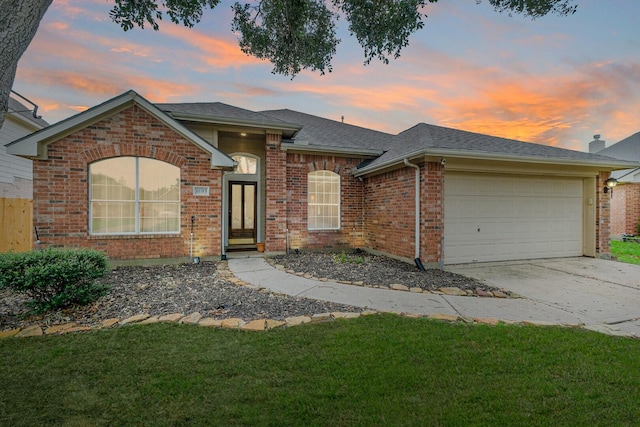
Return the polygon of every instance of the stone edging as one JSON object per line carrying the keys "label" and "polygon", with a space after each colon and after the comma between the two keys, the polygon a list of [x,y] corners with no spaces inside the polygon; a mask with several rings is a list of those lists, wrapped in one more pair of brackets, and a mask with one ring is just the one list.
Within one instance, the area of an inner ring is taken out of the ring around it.
{"label": "stone edging", "polygon": [[[75,332],[92,331],[136,324],[175,323],[249,331],[264,331],[284,327],[290,327],[308,323],[314,323],[344,319],[351,319],[381,313],[374,311],[365,311],[363,312],[343,312],[321,313],[308,316],[301,316],[291,317],[284,320],[260,319],[247,322],[239,318],[218,319],[204,318],[197,312],[187,315],[179,313],[160,316],[152,316],[146,313],[135,315],[125,319],[112,318],[102,321],[99,325],[93,326],[78,325],[74,322],[46,327],[39,325],[32,325],[23,329],[18,328],[0,332],[0,339],[15,337],[17,338],[50,335],[58,335]],[[459,322],[495,326],[499,324],[505,324],[529,326],[558,326],[574,328],[579,328],[585,326],[581,324],[563,324],[559,325],[542,321],[528,321],[516,322],[492,318],[475,318],[469,319],[456,315],[437,313],[428,315],[404,313],[398,315],[413,318],[424,318],[432,320],[451,322]]]}
{"label": "stone edging", "polygon": [[409,287],[400,283],[392,284],[388,286],[382,285],[375,285],[367,284],[361,281],[354,281],[334,280],[326,278],[319,278],[307,273],[301,272],[297,272],[291,269],[287,269],[284,265],[276,263],[273,259],[265,258],[266,262],[273,267],[284,272],[312,280],[316,280],[322,282],[335,281],[336,283],[348,285],[389,290],[400,291],[415,293],[427,293],[439,295],[462,296],[499,298],[520,299],[525,298],[516,293],[502,290],[490,291],[485,291],[479,288],[474,291],[470,290],[465,291],[457,287],[442,287],[435,291],[424,290],[419,287]]}
{"label": "stone edging", "polygon": [[[19,328],[4,331],[0,331],[0,339],[14,337],[28,337],[48,335],[57,335],[75,332],[92,331],[135,324],[174,323],[250,331],[264,331],[284,327],[290,327],[308,323],[313,323],[343,319],[351,319],[381,313],[373,310],[366,310],[362,312],[341,312],[321,313],[305,316],[288,317],[284,320],[258,319],[247,322],[240,318],[229,318],[225,319],[203,318],[201,314],[197,312],[186,315],[182,313],[169,314],[160,316],[143,313],[123,319],[115,318],[106,319],[94,326],[80,325],[74,322],[49,326],[45,326],[37,324],[29,326],[23,329]],[[428,315],[405,313],[399,315],[415,318],[424,318],[441,321],[491,325],[506,324],[513,324],[543,326],[553,325],[552,323],[531,321],[515,322],[491,318],[475,318],[469,319],[456,315],[443,314],[437,313]],[[258,290],[262,288],[238,279],[229,271],[227,262],[221,262],[219,271],[222,277],[240,286],[245,286]],[[584,325],[571,325],[567,324],[560,326],[571,327],[580,327]]]}

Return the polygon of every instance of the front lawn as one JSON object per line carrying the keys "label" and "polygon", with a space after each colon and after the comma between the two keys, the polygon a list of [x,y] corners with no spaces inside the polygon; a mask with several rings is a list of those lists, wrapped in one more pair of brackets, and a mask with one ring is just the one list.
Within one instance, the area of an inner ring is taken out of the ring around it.
{"label": "front lawn", "polygon": [[640,341],[581,330],[552,327],[496,326],[453,324],[388,315],[374,315],[351,320],[312,324],[257,333],[174,324],[137,325],[88,333],[0,340],[0,426],[60,425],[83,426],[253,425],[278,426],[443,425],[635,425],[640,418]]}
{"label": "front lawn", "polygon": [[612,255],[616,257],[619,261],[627,263],[640,264],[640,243],[634,242],[625,242],[614,240],[613,239],[610,243]]}

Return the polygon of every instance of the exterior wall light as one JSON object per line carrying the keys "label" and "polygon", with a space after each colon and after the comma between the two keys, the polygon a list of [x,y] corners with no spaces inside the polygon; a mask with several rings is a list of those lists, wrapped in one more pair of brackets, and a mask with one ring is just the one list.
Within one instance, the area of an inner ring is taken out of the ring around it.
{"label": "exterior wall light", "polygon": [[614,178],[610,177],[605,182],[604,193],[608,193],[610,190],[612,194],[613,192],[613,188],[617,185],[618,181]]}

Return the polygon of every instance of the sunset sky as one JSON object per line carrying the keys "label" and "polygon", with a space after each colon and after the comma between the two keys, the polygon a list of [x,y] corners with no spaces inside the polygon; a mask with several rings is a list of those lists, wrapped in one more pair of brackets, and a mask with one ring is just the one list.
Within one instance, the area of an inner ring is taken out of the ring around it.
{"label": "sunset sky", "polygon": [[14,89],[37,104],[44,119],[52,124],[132,88],[152,102],[222,102],[252,110],[287,108],[345,122],[395,134],[421,122],[585,151],[594,134],[601,133],[608,146],[640,130],[640,0],[577,0],[578,12],[570,17],[550,16],[535,20],[495,13],[486,0],[477,6],[475,0],[442,0],[425,8],[425,28],[414,34],[401,57],[387,65],[376,62],[364,67],[362,50],[349,35],[344,20],[339,22],[339,36],[342,40],[333,62],[333,72],[324,76],[306,71],[294,79],[271,74],[272,65],[241,53],[231,29],[231,1],[224,0],[194,28],[188,29],[163,21],[158,33],[151,29],[123,31],[109,19],[110,0],[54,0],[34,39],[19,64]]}

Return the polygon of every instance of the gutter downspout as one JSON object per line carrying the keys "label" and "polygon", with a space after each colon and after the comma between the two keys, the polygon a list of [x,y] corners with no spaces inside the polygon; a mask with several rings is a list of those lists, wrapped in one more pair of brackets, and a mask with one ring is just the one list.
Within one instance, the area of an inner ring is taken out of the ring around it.
{"label": "gutter downspout", "polygon": [[406,157],[403,163],[408,167],[415,168],[415,215],[414,213],[415,221],[415,253],[414,260],[417,266],[421,270],[425,270],[425,269],[419,257],[420,255],[420,241],[421,243],[420,234],[420,168],[418,165],[410,163]]}

